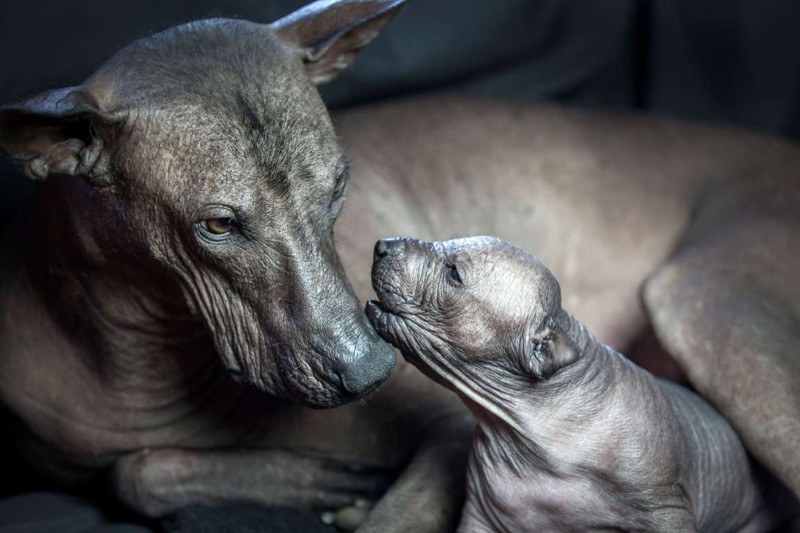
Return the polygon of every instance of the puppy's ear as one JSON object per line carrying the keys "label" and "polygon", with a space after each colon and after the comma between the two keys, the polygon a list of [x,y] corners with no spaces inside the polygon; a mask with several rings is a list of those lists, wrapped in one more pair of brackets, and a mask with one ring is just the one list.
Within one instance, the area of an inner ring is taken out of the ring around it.
{"label": "puppy's ear", "polygon": [[17,161],[28,176],[36,180],[43,180],[52,175],[62,174],[84,176],[96,185],[101,186],[110,184],[109,159],[103,138],[98,134],[99,127],[111,124],[115,119],[101,110],[96,100],[88,90],[76,87],[46,92],[23,103],[0,108],[0,150],[8,154]]}
{"label": "puppy's ear", "polygon": [[538,380],[547,380],[560,369],[573,363],[579,358],[579,350],[566,331],[559,326],[555,318],[549,317],[543,321],[543,325],[526,340],[526,345],[523,351],[523,360],[524,370]]}
{"label": "puppy's ear", "polygon": [[399,10],[407,0],[318,0],[269,25],[283,41],[302,50],[307,72],[313,83],[320,84],[331,80],[352,63],[360,49],[374,39],[382,28]]}

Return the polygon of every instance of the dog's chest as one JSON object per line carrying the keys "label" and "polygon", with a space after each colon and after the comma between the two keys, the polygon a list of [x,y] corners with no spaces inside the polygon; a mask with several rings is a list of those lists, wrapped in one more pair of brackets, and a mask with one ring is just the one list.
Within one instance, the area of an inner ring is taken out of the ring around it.
{"label": "dog's chest", "polygon": [[[201,391],[183,390],[166,382],[162,388],[155,384],[136,393],[111,387],[98,369],[92,367],[76,353],[73,345],[55,330],[46,313],[25,299],[12,306],[4,305],[0,330],[0,399],[18,422],[16,436],[26,455],[32,455],[45,471],[57,468],[48,464],[52,456],[58,458],[57,462],[87,468],[107,467],[121,454],[140,448],[171,446],[210,447],[236,436],[236,417],[231,415],[237,400],[232,388],[222,386],[222,382],[209,373],[194,376],[198,383],[206,385]],[[229,431],[218,431],[225,426]]]}

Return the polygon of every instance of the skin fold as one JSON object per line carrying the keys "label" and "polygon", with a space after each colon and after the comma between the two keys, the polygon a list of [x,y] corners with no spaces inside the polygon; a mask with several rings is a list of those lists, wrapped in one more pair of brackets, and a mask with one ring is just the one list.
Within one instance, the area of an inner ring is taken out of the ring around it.
{"label": "skin fold", "polygon": [[381,497],[362,531],[450,531],[458,524],[473,419],[454,396],[396,357],[367,323],[360,303],[371,297],[370,270],[372,243],[383,235],[411,234],[440,239],[471,234],[495,234],[538,252],[565,286],[565,306],[603,342],[623,350],[651,329],[700,393],[724,413],[756,459],[800,495],[800,361],[797,357],[800,287],[797,283],[800,152],[794,144],[770,137],[654,119],[440,95],[365,107],[329,116],[314,86],[343,69],[400,7],[394,1],[318,2],[271,25],[237,20],[205,20],[170,29],[122,49],[80,86],[53,91],[0,109],[0,145],[38,185],[36,195],[5,232],[0,272],[0,399],[10,415],[9,438],[38,471],[67,487],[105,476],[123,501],[142,514],[157,516],[191,503],[219,504],[232,501],[326,509],[349,505],[358,497]]}
{"label": "skin fold", "polygon": [[680,386],[656,379],[595,338],[561,306],[561,290],[556,278],[539,260],[504,241],[486,236],[429,243],[409,238],[379,240],[371,276],[379,301],[368,302],[367,313],[381,335],[400,349],[405,358],[437,382],[456,392],[478,421],[468,471],[466,504],[459,531],[577,531],[600,530],[649,531],[766,531],[784,519],[792,503],[749,458],[741,442],[725,419],[701,398]]}

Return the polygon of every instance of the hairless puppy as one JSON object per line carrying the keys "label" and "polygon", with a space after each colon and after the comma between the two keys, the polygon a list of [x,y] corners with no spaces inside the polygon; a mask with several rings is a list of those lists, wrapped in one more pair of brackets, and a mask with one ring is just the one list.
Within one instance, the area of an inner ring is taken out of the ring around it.
{"label": "hairless puppy", "polygon": [[387,239],[376,244],[372,278],[380,302],[369,301],[366,312],[381,335],[401,349],[405,357],[431,378],[456,392],[478,420],[468,472],[468,498],[461,522],[460,531],[571,531],[575,530],[678,531],[764,531],[782,516],[768,505],[783,498],[768,498],[772,485],[762,470],[749,460],[744,447],[728,422],[701,398],[678,385],[656,379],[595,338],[562,307],[560,287],[554,275],[539,260],[498,238],[478,237],[431,243],[412,239]]}

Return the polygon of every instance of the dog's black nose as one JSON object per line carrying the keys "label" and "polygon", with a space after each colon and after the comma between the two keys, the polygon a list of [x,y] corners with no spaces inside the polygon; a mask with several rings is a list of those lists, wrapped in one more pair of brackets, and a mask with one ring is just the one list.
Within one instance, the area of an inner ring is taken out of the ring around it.
{"label": "dog's black nose", "polygon": [[378,339],[361,358],[349,364],[343,369],[338,372],[344,390],[349,394],[361,396],[373,391],[379,385],[386,380],[394,368],[396,363],[395,352],[391,346]]}
{"label": "dog's black nose", "polygon": [[382,239],[377,242],[374,249],[374,259],[378,259],[388,255],[393,256],[398,256],[404,253],[406,245],[405,240],[400,238],[389,238],[387,239]]}

